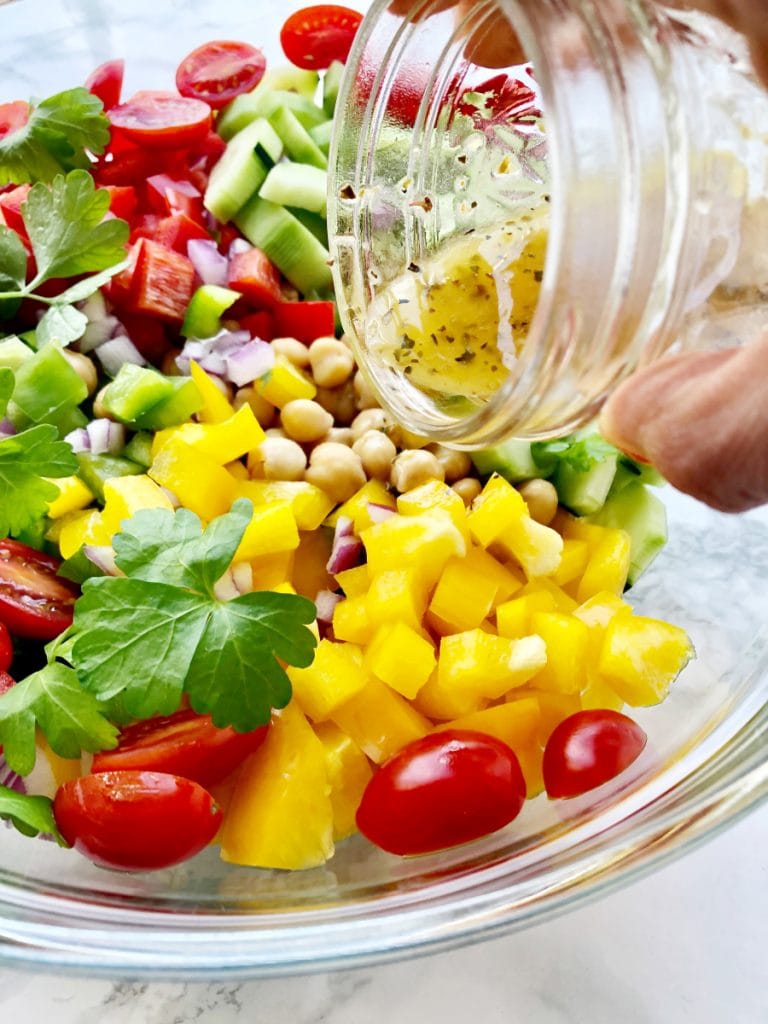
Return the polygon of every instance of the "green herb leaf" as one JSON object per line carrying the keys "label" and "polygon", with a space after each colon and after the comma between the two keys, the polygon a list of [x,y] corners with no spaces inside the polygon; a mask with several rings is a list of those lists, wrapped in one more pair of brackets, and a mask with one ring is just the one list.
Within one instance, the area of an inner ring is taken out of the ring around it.
{"label": "green herb leaf", "polygon": [[77,471],[78,464],[69,444],[59,440],[56,429],[52,425],[42,424],[0,442],[0,537],[17,534],[28,528],[45,514],[48,504],[58,496],[59,491],[56,485],[43,478],[54,478],[72,475]]}
{"label": "green herb leaf", "polygon": [[573,435],[567,438],[544,442],[537,442],[532,445],[532,453],[538,466],[549,468],[554,463],[564,463],[579,472],[587,472],[594,466],[618,454],[617,448],[605,441],[597,432],[585,435]]}
{"label": "green herb leaf", "polygon": [[15,378],[13,373],[7,366],[0,368],[0,418],[4,417],[6,413],[9,401],[12,395],[15,384]]}
{"label": "green herb leaf", "polygon": [[48,797],[21,794],[0,784],[0,818],[11,821],[15,828],[24,835],[31,837],[42,833],[53,836],[61,846],[68,846],[59,832],[53,815],[52,802]]}
{"label": "green herb leaf", "polygon": [[92,752],[116,747],[118,731],[104,716],[97,700],[83,689],[74,670],[60,663],[53,663],[22,680],[0,697],[0,737],[6,762],[17,774],[28,775],[34,767],[36,758],[35,731],[38,724],[53,751],[63,758],[78,758],[83,750]]}
{"label": "green herb leaf", "polygon": [[73,303],[82,301],[88,298],[115,276],[129,265],[129,261],[125,259],[104,270],[78,282],[56,296],[56,301],[60,303]]}
{"label": "green herb leaf", "polygon": [[49,183],[58,174],[78,168],[87,169],[90,163],[87,152],[100,155],[110,140],[109,122],[104,114],[102,102],[84,88],[78,87],[57,94],[39,103],[32,110],[28,123],[0,140],[0,180],[17,183],[40,181]]}
{"label": "green herb leaf", "polygon": [[80,311],[71,305],[56,305],[50,307],[37,324],[36,333],[36,340],[38,349],[51,342],[65,347],[83,336],[88,324],[88,318]]}
{"label": "green herb leaf", "polygon": [[23,288],[26,279],[27,265],[27,251],[19,236],[16,232],[4,225],[0,225],[0,291],[9,292],[17,291]]}

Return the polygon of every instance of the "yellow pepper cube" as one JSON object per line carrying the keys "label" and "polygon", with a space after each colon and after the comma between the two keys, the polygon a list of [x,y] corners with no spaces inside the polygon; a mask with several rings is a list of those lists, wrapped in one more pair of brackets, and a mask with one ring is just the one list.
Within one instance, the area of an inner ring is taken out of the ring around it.
{"label": "yellow pepper cube", "polygon": [[624,701],[608,683],[597,672],[588,672],[588,681],[581,695],[581,706],[583,710],[594,709],[605,709],[619,711],[624,707]]}
{"label": "yellow pepper cube", "polygon": [[94,496],[88,487],[76,476],[60,478],[47,480],[58,488],[59,494],[48,506],[47,514],[50,519],[58,519],[71,512],[83,510],[93,502]]}
{"label": "yellow pepper cube", "polygon": [[356,832],[356,813],[361,801],[363,793],[373,774],[369,760],[354,740],[343,732],[332,721],[316,725],[315,731],[323,746],[326,758],[326,768],[331,789],[330,796],[333,813],[334,840],[338,842]]}
{"label": "yellow pepper cube", "polygon": [[373,637],[375,629],[370,620],[367,608],[366,596],[364,594],[359,596],[345,598],[336,605],[333,615],[333,631],[335,639],[362,645],[368,644]]}
{"label": "yellow pepper cube", "polygon": [[222,423],[234,415],[235,410],[214,381],[196,362],[190,361],[190,374],[200,393],[203,405],[197,414],[198,420],[203,423]]}
{"label": "yellow pepper cube", "polygon": [[548,591],[541,589],[528,592],[525,596],[517,597],[498,606],[496,610],[497,631],[500,636],[512,638],[517,638],[527,635],[531,632],[531,620],[534,613],[541,611],[556,611],[556,604],[553,595]]}
{"label": "yellow pepper cube", "polygon": [[157,432],[152,442],[152,455],[154,459],[169,440],[175,438],[181,440],[223,466],[241,458],[260,445],[265,439],[265,434],[249,406],[245,404],[227,420],[216,423],[189,423]]}
{"label": "yellow pepper cube", "polygon": [[228,473],[237,481],[244,481],[249,479],[248,469],[242,461],[233,461],[233,462],[227,463],[225,467]]}
{"label": "yellow pepper cube", "polygon": [[361,565],[348,570],[345,570],[335,575],[335,581],[342,590],[347,598],[351,598],[363,596],[367,594],[370,582],[367,565]]}
{"label": "yellow pepper cube", "polygon": [[252,580],[253,589],[257,591],[272,590],[290,580],[292,575],[295,555],[294,551],[289,550],[275,553],[262,555],[251,560]]}
{"label": "yellow pepper cube", "polygon": [[527,515],[523,515],[508,525],[497,537],[491,547],[491,551],[498,559],[514,558],[520,565],[529,579],[550,575],[556,571],[560,565],[563,547],[563,539],[557,531],[534,520]]}
{"label": "yellow pepper cube", "polygon": [[507,601],[523,587],[524,580],[511,569],[509,565],[502,564],[483,548],[472,544],[468,549],[465,560],[468,565],[493,580],[496,586],[496,592],[493,599],[492,608],[496,608],[500,604]]}
{"label": "yellow pepper cube", "polygon": [[394,566],[413,569],[416,576],[427,590],[435,584],[448,560],[454,556],[464,557],[466,553],[466,543],[459,530],[442,510],[436,510],[430,513],[410,516],[396,515],[363,531],[361,535],[366,551],[369,570],[372,577],[388,571]]}
{"label": "yellow pepper cube", "polygon": [[521,686],[546,664],[546,655],[543,642],[536,636],[514,639],[496,636],[481,629],[475,629],[441,639],[438,666],[438,679],[444,687],[477,694],[486,699],[497,699],[516,686]]}
{"label": "yellow pepper cube", "polygon": [[334,822],[325,748],[294,701],[275,715],[264,743],[244,764],[236,783],[220,834],[222,860],[230,863],[270,869],[300,870],[319,866],[332,856]]}
{"label": "yellow pepper cube", "polygon": [[581,710],[580,695],[559,693],[531,688],[525,688],[511,691],[506,700],[513,705],[520,700],[536,699],[539,707],[540,717],[538,740],[543,749],[551,734],[560,722]]}
{"label": "yellow pepper cube", "polygon": [[286,360],[277,358],[273,367],[264,377],[254,382],[254,391],[268,402],[281,410],[288,402],[299,399],[312,399],[316,396],[317,390],[311,379],[305,374]]}
{"label": "yellow pepper cube", "polygon": [[[554,602],[554,610],[572,614],[578,607],[578,603],[549,577],[539,577],[528,582],[521,590],[519,596],[525,596],[529,594],[539,594],[543,592],[549,593],[552,597]],[[542,608],[538,610],[553,610]]]}
{"label": "yellow pepper cube", "polygon": [[236,481],[218,462],[177,438],[173,438],[166,443],[153,461],[147,473],[156,483],[172,492],[183,506],[207,521],[225,513],[230,509],[236,494]]}
{"label": "yellow pepper cube", "polygon": [[103,526],[111,536],[119,532],[122,523],[139,511],[149,509],[162,509],[168,511],[173,511],[174,506],[161,487],[146,475],[118,477],[106,481],[104,485],[104,495],[105,501],[102,517]]}
{"label": "yellow pepper cube", "polygon": [[401,621],[416,629],[420,626],[426,609],[427,599],[427,589],[414,570],[405,568],[383,572],[371,578],[366,598],[366,605],[369,619],[374,627],[393,621]]}
{"label": "yellow pepper cube", "polygon": [[566,539],[580,540],[586,542],[590,551],[602,540],[608,528],[587,522],[584,518],[575,517],[560,507],[551,525],[556,530]]}
{"label": "yellow pepper cube", "polygon": [[336,509],[326,520],[326,525],[335,527],[339,519],[343,517],[352,520],[354,531],[358,536],[365,529],[373,525],[369,505],[379,505],[394,510],[396,506],[395,498],[384,482],[374,479],[369,481],[350,498]]}
{"label": "yellow pepper cube", "polygon": [[404,515],[414,515],[441,509],[446,513],[465,538],[469,540],[466,506],[455,490],[443,481],[433,480],[400,495],[397,500],[397,511]]}
{"label": "yellow pepper cube", "polygon": [[564,539],[560,563],[552,575],[553,581],[561,587],[579,578],[583,573],[589,557],[589,546],[586,541],[574,539]]}
{"label": "yellow pepper cube", "polygon": [[667,694],[670,686],[695,653],[691,641],[682,628],[656,619],[618,614],[608,623],[597,670],[622,699],[631,706],[644,706],[659,703]]}
{"label": "yellow pepper cube", "polygon": [[486,484],[467,516],[468,526],[473,539],[484,548],[489,547],[514,522],[527,514],[527,507],[520,493],[507,481],[495,474]]}
{"label": "yellow pepper cube", "polygon": [[531,628],[535,634],[541,637],[546,645],[548,663],[532,681],[533,687],[567,694],[579,694],[586,684],[589,647],[589,629],[583,622],[572,615],[558,612],[537,612],[532,615]]}
{"label": "yellow pepper cube", "polygon": [[246,529],[235,555],[235,561],[251,561],[261,556],[275,554],[279,552],[294,551],[299,547],[300,537],[290,501],[283,501],[261,506],[254,507],[252,518]]}
{"label": "yellow pepper cube", "polygon": [[364,654],[364,664],[369,672],[408,699],[413,699],[435,669],[437,661],[433,644],[403,622],[395,622],[380,626]]}
{"label": "yellow pepper cube", "polygon": [[599,592],[606,591],[619,595],[624,592],[630,567],[631,551],[631,539],[625,531],[616,529],[606,529],[605,535],[594,547],[577,589],[577,600],[582,603]]}
{"label": "yellow pepper cube", "polygon": [[336,709],[332,717],[334,722],[359,745],[366,755],[377,764],[383,763],[409,743],[426,735],[431,729],[431,723],[394,690],[375,678],[369,678],[365,688]]}
{"label": "yellow pepper cube", "polygon": [[104,527],[101,511],[94,509],[69,513],[57,521],[58,529],[58,543],[61,556],[65,560],[76,554],[84,544],[91,544],[97,546],[105,546],[111,543],[112,534]]}
{"label": "yellow pepper cube", "polygon": [[287,673],[292,683],[294,696],[302,710],[314,721],[323,721],[329,718],[338,707],[360,692],[366,685],[367,677],[363,667],[363,656],[360,647],[354,644],[334,642],[324,638],[318,643],[312,665],[307,668],[287,667]]}
{"label": "yellow pepper cube", "polygon": [[632,608],[627,602],[613,593],[604,591],[596,594],[580,605],[574,610],[573,614],[590,627],[597,626],[605,628],[616,614],[632,614]]}
{"label": "yellow pepper cube", "polygon": [[497,590],[496,580],[472,564],[466,559],[452,558],[447,563],[434,591],[429,607],[430,613],[448,626],[450,632],[461,632],[478,627],[491,611]]}
{"label": "yellow pepper cube", "polygon": [[256,505],[267,504],[274,501],[290,501],[292,506],[298,528],[303,531],[313,531],[318,529],[326,518],[328,513],[333,507],[333,502],[322,490],[309,482],[295,481],[245,480],[238,484],[237,492],[239,497],[247,497]]}
{"label": "yellow pepper cube", "polygon": [[337,585],[333,577],[327,572],[327,564],[331,554],[332,538],[330,531],[323,529],[299,533],[299,544],[296,549],[291,579],[298,593],[314,601],[321,590],[336,590]]}

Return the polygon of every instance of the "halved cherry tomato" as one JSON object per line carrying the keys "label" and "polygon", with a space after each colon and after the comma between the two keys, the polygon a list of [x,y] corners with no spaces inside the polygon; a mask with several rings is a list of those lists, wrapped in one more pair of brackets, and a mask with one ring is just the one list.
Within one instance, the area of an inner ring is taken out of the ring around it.
{"label": "halved cherry tomato", "polygon": [[136,770],[168,773],[192,780],[206,788],[225,779],[250,754],[260,746],[267,734],[267,726],[247,733],[239,733],[230,728],[218,728],[213,725],[210,716],[202,716],[190,710],[182,710],[171,716],[139,722],[122,730],[117,748],[94,755],[92,767],[93,774],[124,770]]}
{"label": "halved cherry tomato", "polygon": [[26,125],[29,119],[31,111],[30,103],[24,101],[14,101],[0,104],[0,138],[3,138]]}
{"label": "halved cherry tomato", "polygon": [[182,60],[176,72],[176,86],[182,96],[203,100],[215,109],[220,109],[240,94],[250,91],[260,83],[266,69],[266,58],[260,50],[246,43],[227,40],[209,42],[199,47]]}
{"label": "halved cherry tomato", "polygon": [[356,817],[358,828],[372,842],[391,853],[409,855],[432,852],[461,844],[489,834],[511,822],[520,812],[526,798],[526,786],[516,755],[508,746],[496,738],[473,731],[448,730],[428,735],[406,746],[382,766],[366,786]]}
{"label": "halved cherry tomato", "polygon": [[203,198],[199,189],[188,180],[178,180],[162,173],[149,176],[146,182],[146,191],[147,203],[152,210],[164,216],[179,212],[196,221],[203,224]]}
{"label": "halved cherry tomato", "polygon": [[13,646],[9,631],[3,622],[0,622],[0,678],[6,674],[11,665],[13,658]]}
{"label": "halved cherry tomato", "polygon": [[209,104],[169,92],[144,90],[137,92],[127,101],[109,111],[110,122],[127,140],[148,148],[184,150],[201,143],[206,137],[212,126],[212,112]]}
{"label": "halved cherry tomato", "polygon": [[31,188],[31,184],[22,184],[0,196],[0,213],[6,226],[13,230],[24,239],[28,238],[27,230],[22,216],[21,207],[26,201]]}
{"label": "halved cherry tomato", "polygon": [[47,640],[53,639],[72,624],[74,603],[79,595],[79,587],[57,575],[61,561],[14,540],[0,540],[0,620],[11,633],[19,636]]}
{"label": "halved cherry tomato", "polygon": [[138,206],[138,194],[135,186],[117,185],[108,185],[105,189],[109,192],[110,198],[110,211],[115,216],[126,220],[130,222],[136,214]]}
{"label": "halved cherry tomato", "polygon": [[114,59],[106,62],[98,66],[88,77],[85,82],[86,89],[101,100],[105,111],[109,111],[120,103],[125,69],[125,62],[121,59]]}
{"label": "halved cherry tomato", "polygon": [[289,303],[281,303],[273,309],[275,336],[282,337],[291,337],[308,344],[320,337],[332,337],[335,332],[335,310],[334,303],[330,301],[300,301]]}
{"label": "halved cherry tomato", "polygon": [[228,273],[228,286],[242,294],[255,306],[269,309],[281,301],[282,295],[280,274],[265,253],[257,248],[252,248],[244,252],[240,252],[230,259]]}
{"label": "halved cherry tomato", "polygon": [[[9,690],[16,684],[16,680],[11,675],[5,671],[0,671],[0,697]],[[2,747],[0,747],[0,752],[2,751]]]}
{"label": "halved cherry tomato", "polygon": [[286,57],[299,68],[313,70],[325,70],[336,60],[344,62],[348,56],[357,30],[362,20],[362,15],[356,11],[339,5],[315,5],[295,12],[285,21],[280,34],[280,41]]}
{"label": "halved cherry tomato", "polygon": [[568,717],[557,726],[547,742],[543,757],[543,778],[548,795],[553,798],[575,797],[601,785],[618,775],[636,760],[646,745],[647,737],[643,729],[627,716],[613,710],[596,709],[580,711]]}
{"label": "halved cherry tomato", "polygon": [[172,866],[197,854],[214,838],[221,822],[221,812],[210,793],[194,782],[163,772],[117,771],[96,775],[86,775],[60,785],[53,802],[53,811],[58,828],[65,840],[82,854],[100,866],[131,871],[160,869]]}

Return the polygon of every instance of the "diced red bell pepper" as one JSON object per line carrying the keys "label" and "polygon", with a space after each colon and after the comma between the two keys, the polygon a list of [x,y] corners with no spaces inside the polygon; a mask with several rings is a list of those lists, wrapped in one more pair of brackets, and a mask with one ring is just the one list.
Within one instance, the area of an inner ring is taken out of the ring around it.
{"label": "diced red bell pepper", "polygon": [[138,194],[135,186],[115,185],[107,185],[106,189],[110,195],[110,212],[115,216],[123,219],[131,223],[136,214],[138,207]]}
{"label": "diced red bell pepper", "polygon": [[201,163],[204,170],[209,173],[214,165],[222,156],[226,148],[227,144],[223,138],[215,131],[210,131],[200,145],[192,150],[190,154],[190,161],[193,167]]}
{"label": "diced red bell pepper", "polygon": [[300,301],[298,302],[281,302],[272,309],[276,337],[291,337],[308,344],[320,337],[332,337],[335,332],[335,309],[333,301]]}
{"label": "diced red bell pepper", "polygon": [[154,234],[150,236],[157,242],[186,256],[188,242],[193,239],[210,239],[210,235],[204,227],[181,212],[177,212],[169,216],[162,218],[157,225]]}
{"label": "diced red bell pepper", "polygon": [[194,289],[195,273],[193,265],[188,258],[148,238],[140,238],[132,248],[127,269],[112,279],[109,295],[111,302],[131,313],[148,314],[170,323],[177,325],[182,321]]}
{"label": "diced red bell pepper", "polygon": [[101,100],[106,111],[119,104],[123,85],[125,62],[121,59],[114,59],[106,62],[97,67],[88,77],[85,82],[86,89]]}
{"label": "diced red bell pepper", "polygon": [[135,220],[129,239],[131,245],[143,238],[147,238],[154,239],[158,226],[162,219],[159,214],[149,213],[144,213]]}
{"label": "diced red bell pepper", "polygon": [[21,207],[28,197],[31,185],[27,184],[22,184],[11,190],[0,195],[0,214],[7,227],[16,232],[25,240],[28,236],[21,212]]}
{"label": "diced red bell pepper", "polygon": [[231,245],[236,240],[243,237],[235,225],[229,223],[221,225],[219,232],[219,240],[218,244],[219,250],[223,255],[228,256]]}
{"label": "diced red bell pepper", "polygon": [[198,188],[188,180],[177,180],[166,174],[157,174],[149,177],[146,183],[147,204],[150,209],[162,216],[166,216],[176,213],[183,213],[189,218],[203,224],[203,209],[202,194]]}
{"label": "diced red bell pepper", "polygon": [[239,322],[242,329],[248,331],[253,338],[257,338],[266,341],[271,341],[276,335],[274,329],[274,319],[271,313],[266,311],[249,314],[241,318]]}
{"label": "diced red bell pepper", "polygon": [[256,307],[270,309],[281,301],[282,291],[280,274],[263,251],[255,247],[241,253],[237,253],[230,261],[228,273],[228,286],[239,292]]}
{"label": "diced red bell pepper", "polygon": [[168,330],[165,323],[155,317],[121,311],[119,317],[127,334],[141,354],[153,364],[159,366],[166,354],[173,346],[168,334]]}

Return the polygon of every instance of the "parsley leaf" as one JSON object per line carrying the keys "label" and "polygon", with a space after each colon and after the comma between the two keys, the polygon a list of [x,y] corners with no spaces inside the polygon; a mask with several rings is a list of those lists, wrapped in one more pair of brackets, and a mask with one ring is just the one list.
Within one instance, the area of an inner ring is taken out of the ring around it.
{"label": "parsley leaf", "polygon": [[117,743],[118,731],[104,716],[95,697],[83,689],[74,670],[58,661],[25,678],[0,697],[0,742],[3,746],[5,760],[15,773],[26,776],[34,768],[36,757],[35,732],[38,724],[54,753],[65,758],[77,758],[83,749],[92,752],[115,747]]}
{"label": "parsley leaf", "polygon": [[51,798],[43,796],[34,796],[19,793],[0,784],[0,819],[9,820],[19,832],[26,836],[32,837],[41,833],[53,836],[61,846],[68,846],[59,833],[54,817]]}
{"label": "parsley leaf", "polygon": [[88,325],[88,317],[75,307],[70,305],[56,305],[50,307],[39,321],[35,330],[36,345],[38,349],[52,342],[64,347],[82,337]]}
{"label": "parsley leaf", "polygon": [[110,139],[109,123],[100,100],[81,86],[54,95],[34,106],[26,125],[0,139],[0,180],[17,184],[36,181],[49,182],[58,174],[78,168],[85,169],[89,166],[88,152],[97,155],[102,154]]}
{"label": "parsley leaf", "polygon": [[26,279],[27,265],[27,251],[20,237],[16,232],[4,225],[0,225],[0,288],[4,291],[14,291],[23,288]]}
{"label": "parsley leaf", "polygon": [[15,380],[13,372],[9,368],[3,367],[0,370],[0,418],[5,416],[9,401],[14,390]]}
{"label": "parsley leaf", "polygon": [[284,707],[290,698],[291,686],[280,661],[303,668],[311,663],[316,640],[306,626],[315,620],[315,604],[298,596],[266,592],[250,593],[223,603],[214,596],[213,585],[228,568],[252,514],[252,503],[242,499],[203,531],[198,517],[186,509],[173,513],[162,510],[138,512],[115,540],[116,560],[126,577],[103,577],[86,581],[76,607],[71,658],[84,687],[104,702],[120,695],[123,710],[138,718],[174,712],[186,691],[196,712],[211,714],[216,725],[248,731],[268,722],[272,707]]}
{"label": "parsley leaf", "polygon": [[[0,537],[16,535],[33,524],[45,514],[48,504],[58,496],[60,490],[47,479],[72,475],[77,471],[78,463],[69,444],[59,440],[55,426],[42,424],[0,441]],[[2,378],[0,378],[0,397],[2,392]]]}
{"label": "parsley leaf", "polygon": [[537,464],[545,470],[550,470],[556,464],[564,464],[578,472],[587,472],[596,465],[618,454],[617,449],[606,441],[597,433],[575,435],[565,438],[542,442],[535,442],[532,446],[533,457]]}

